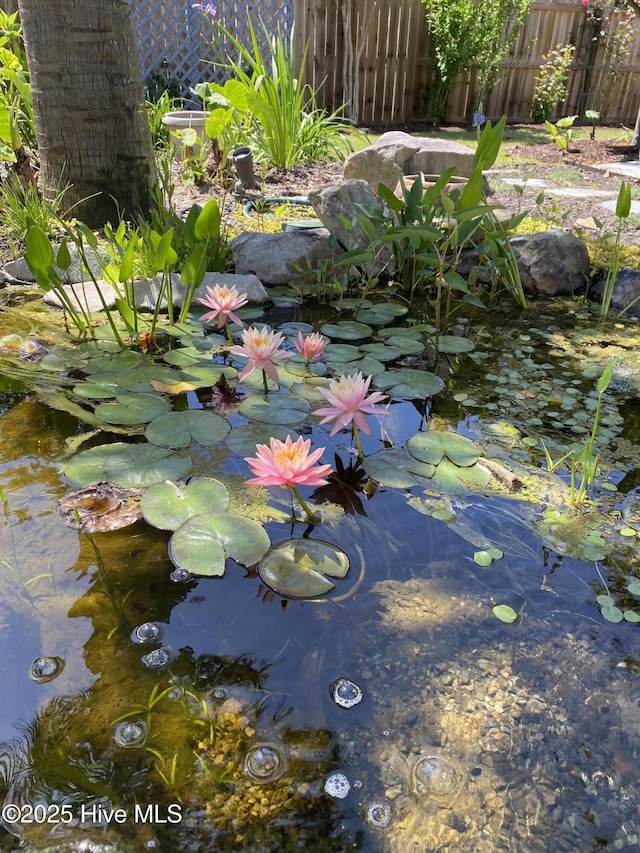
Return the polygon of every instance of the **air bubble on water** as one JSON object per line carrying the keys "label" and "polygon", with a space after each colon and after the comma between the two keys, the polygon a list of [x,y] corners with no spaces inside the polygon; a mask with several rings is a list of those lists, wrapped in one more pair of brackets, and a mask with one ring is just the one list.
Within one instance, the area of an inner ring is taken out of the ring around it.
{"label": "air bubble on water", "polygon": [[212,696],[215,700],[220,701],[224,700],[227,696],[227,691],[223,688],[217,688],[212,692]]}
{"label": "air bubble on water", "polygon": [[127,748],[139,747],[145,744],[148,736],[148,728],[146,722],[142,720],[136,721],[123,721],[117,725],[114,734],[114,739],[119,746]]}
{"label": "air bubble on water", "polygon": [[145,622],[133,629],[131,637],[132,642],[138,644],[152,643],[153,642],[160,639],[162,635],[162,625],[157,622]]}
{"label": "air bubble on water", "polygon": [[347,777],[342,772],[333,772],[324,779],[323,786],[323,790],[330,796],[336,799],[343,799],[350,793],[351,786]]}
{"label": "air bubble on water", "polygon": [[141,659],[142,663],[149,668],[154,669],[162,669],[169,666],[173,659],[173,652],[167,647],[161,647],[142,656]]}
{"label": "air bubble on water", "polygon": [[355,789],[359,789],[363,788],[363,784],[362,780],[357,779],[359,780],[354,780],[353,784],[352,782],[352,787]]}
{"label": "air bubble on water", "polygon": [[462,780],[462,774],[453,763],[442,757],[431,755],[422,755],[414,762],[411,771],[413,792],[419,795],[439,799],[451,797],[460,787]]}
{"label": "air bubble on water", "polygon": [[192,579],[192,574],[186,570],[182,568],[175,568],[170,574],[170,580],[175,583],[184,583]]}
{"label": "air bubble on water", "polygon": [[59,657],[50,656],[37,658],[32,664],[30,670],[30,675],[33,680],[37,682],[49,682],[58,676],[62,671],[64,667],[64,661]]}
{"label": "air bubble on water", "polygon": [[388,827],[392,819],[391,805],[385,801],[371,803],[367,808],[366,817],[368,823],[373,826],[379,828],[384,828]]}
{"label": "air bubble on water", "polygon": [[361,689],[356,683],[345,677],[340,677],[333,682],[332,689],[332,696],[334,703],[343,708],[349,709],[362,701],[363,693]]}
{"label": "air bubble on water", "polygon": [[287,766],[287,761],[282,749],[278,744],[265,742],[254,745],[247,753],[244,760],[244,771],[252,779],[259,782],[272,782],[279,778],[285,773]]}

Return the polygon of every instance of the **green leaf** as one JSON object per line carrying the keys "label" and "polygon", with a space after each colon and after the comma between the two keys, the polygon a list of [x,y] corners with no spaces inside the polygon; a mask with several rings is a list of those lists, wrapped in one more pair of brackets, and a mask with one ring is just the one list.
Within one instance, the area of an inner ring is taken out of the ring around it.
{"label": "green leaf", "polygon": [[366,472],[370,477],[381,485],[398,488],[410,488],[421,483],[421,478],[431,478],[435,472],[435,467],[430,464],[418,461],[405,450],[394,448],[388,448],[366,456],[363,461],[363,466]]}
{"label": "green leaf", "polygon": [[335,546],[327,542],[311,539],[292,539],[277,543],[268,550],[260,562],[258,569],[260,576],[265,583],[277,592],[283,595],[298,598],[313,598],[332,590],[336,585],[326,576],[341,578],[345,577],[349,568],[349,560],[346,554]]}
{"label": "green leaf", "polygon": [[493,606],[492,610],[494,614],[499,620],[508,624],[511,624],[517,621],[519,617],[517,612],[511,606],[502,604]]}
{"label": "green leaf", "polygon": [[242,565],[248,567],[258,562],[270,546],[269,536],[262,525],[241,515],[233,513],[218,513],[206,512],[191,517],[174,532],[169,543],[169,555],[174,565],[184,569],[195,575],[220,576],[224,574],[226,556],[230,557]]}
{"label": "green leaf", "polygon": [[375,383],[378,388],[386,390],[394,397],[402,397],[408,399],[423,399],[433,396],[444,389],[444,381],[435,374],[425,371],[408,368],[388,370],[376,377]]}
{"label": "green leaf", "polygon": [[187,448],[193,440],[204,446],[214,445],[224,440],[231,429],[229,422],[224,418],[210,411],[194,409],[190,410],[169,412],[154,419],[146,428],[145,435],[148,441],[155,445],[173,448]]}
{"label": "green leaf", "polygon": [[227,437],[225,443],[230,450],[242,457],[255,455],[256,445],[261,444],[269,446],[271,436],[284,442],[289,434],[294,441],[297,437],[297,433],[292,428],[274,424],[258,423],[253,423],[234,428]]}
{"label": "green leaf", "polygon": [[474,342],[469,339],[451,335],[441,335],[438,340],[438,348],[441,353],[450,354],[459,354],[473,351],[475,348]]}
{"label": "green leaf", "polygon": [[207,512],[224,512],[228,506],[229,498],[227,487],[216,479],[193,477],[184,488],[170,481],[155,484],[144,491],[141,500],[142,513],[146,521],[153,526],[162,529],[175,530],[192,516]]}
{"label": "green leaf", "polygon": [[405,446],[410,454],[421,461],[437,465],[445,455],[456,465],[466,467],[474,465],[477,461],[481,452],[479,447],[469,439],[456,433],[434,430],[416,434],[407,441]]}
{"label": "green leaf", "polygon": [[273,424],[290,425],[300,424],[305,420],[311,406],[308,400],[289,394],[284,396],[264,396],[252,395],[246,398],[238,408],[238,412],[249,420]]}
{"label": "green leaf", "polygon": [[153,394],[136,393],[118,395],[115,402],[108,402],[97,405],[95,409],[95,415],[108,424],[133,425],[147,423],[168,412],[170,408],[169,403],[163,398]]}
{"label": "green leaf", "polygon": [[616,606],[603,606],[601,609],[601,613],[604,618],[608,621],[612,623],[619,623],[624,619],[624,615],[622,610]]}
{"label": "green leaf", "polygon": [[64,271],[68,270],[71,265],[71,256],[68,247],[68,241],[66,236],[62,240],[57,253],[56,264],[60,269]]}
{"label": "green leaf", "polygon": [[219,236],[221,219],[221,212],[216,199],[212,198],[207,202],[197,218],[194,228],[195,237],[200,240],[207,238],[215,239]]}
{"label": "green leaf", "polygon": [[360,340],[372,336],[372,328],[366,324],[354,321],[340,321],[335,324],[326,324],[321,327],[321,333],[331,338],[336,338],[346,340]]}
{"label": "green leaf", "polygon": [[54,251],[51,242],[41,227],[34,224],[27,232],[26,243],[26,251],[24,257],[32,272],[38,269],[45,270],[52,266],[54,262]]}
{"label": "green leaf", "polygon": [[607,366],[598,380],[596,386],[599,394],[603,394],[607,389],[611,381],[616,364],[616,359],[613,359]]}
{"label": "green leaf", "polygon": [[177,256],[171,245],[173,238],[173,228],[170,228],[159,240],[156,245],[153,260],[153,266],[158,271],[162,271],[166,267],[172,264],[177,260]]}
{"label": "green leaf", "polygon": [[181,272],[181,282],[185,287],[190,286],[197,288],[202,282],[206,273],[206,269],[207,263],[205,247],[204,243],[199,243],[191,253],[183,265]]}
{"label": "green leaf", "polygon": [[482,567],[487,567],[491,565],[493,561],[493,558],[491,554],[488,550],[479,550],[474,553],[473,558],[474,562],[478,565]]}
{"label": "green leaf", "polygon": [[625,219],[629,217],[631,208],[631,186],[630,182],[622,181],[619,190],[616,206],[616,216],[622,219]]}
{"label": "green leaf", "polygon": [[190,456],[179,456],[166,449],[147,444],[131,444],[121,442],[100,446],[83,451],[70,459],[63,467],[64,474],[72,483],[83,486],[106,481],[133,488],[143,488],[168,479],[173,480],[178,479],[188,473],[192,465]]}

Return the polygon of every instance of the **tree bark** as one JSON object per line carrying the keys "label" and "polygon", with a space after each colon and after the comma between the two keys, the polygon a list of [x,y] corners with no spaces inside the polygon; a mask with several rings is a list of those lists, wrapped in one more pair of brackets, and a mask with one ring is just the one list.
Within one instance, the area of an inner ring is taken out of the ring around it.
{"label": "tree bark", "polygon": [[51,198],[66,185],[70,185],[64,197],[65,208],[74,204],[73,214],[94,229],[123,215],[127,218],[149,211],[155,178],[153,152],[127,0],[18,0],[29,68],[41,171],[42,192]]}
{"label": "tree bark", "polygon": [[640,146],[640,107],[639,107],[635,125],[633,137],[631,143],[632,146],[636,147]]}

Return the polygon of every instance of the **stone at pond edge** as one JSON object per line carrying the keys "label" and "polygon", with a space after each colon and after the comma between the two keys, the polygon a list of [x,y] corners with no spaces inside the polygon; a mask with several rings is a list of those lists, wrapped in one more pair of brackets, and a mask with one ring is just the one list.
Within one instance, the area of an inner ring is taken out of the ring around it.
{"label": "stone at pond edge", "polygon": [[[253,274],[241,275],[207,272],[199,288],[195,292],[192,304],[194,308],[201,307],[205,311],[204,306],[200,306],[197,300],[207,296],[206,287],[213,287],[217,284],[237,287],[238,291],[247,295],[250,303],[262,303],[269,300],[268,294],[259,278]],[[135,280],[134,289],[137,309],[144,311],[153,311],[162,285],[162,276],[158,275],[152,278]],[[81,310],[77,297],[81,296],[84,305],[88,305],[89,311],[93,313],[103,310],[102,302],[99,297],[98,289],[92,281],[64,286],[74,308]],[[178,308],[182,305],[185,289],[178,273],[172,273],[173,304]],[[111,285],[101,280],[98,284],[105,302],[110,309],[115,307],[115,290]],[[45,303],[57,307],[63,307],[55,291],[49,291],[42,296]],[[160,307],[166,310],[167,303],[164,297]]]}
{"label": "stone at pond edge", "polygon": [[[636,299],[639,300],[624,313],[629,316],[640,318],[640,272],[629,267],[623,267],[617,274],[610,306],[610,310],[621,311]],[[604,290],[605,280],[599,280],[589,291],[589,297],[601,303]]]}
{"label": "stone at pond edge", "polygon": [[572,233],[556,229],[531,235],[517,235],[510,240],[517,259],[524,290],[533,293],[549,296],[580,293],[584,290],[590,271],[590,263],[588,251],[584,243]]}
{"label": "stone at pond edge", "polygon": [[[81,263],[77,247],[73,243],[69,243],[68,248],[71,259],[71,264],[68,270],[64,271],[54,265],[57,272],[63,282],[77,282],[90,277]],[[9,280],[13,279],[22,282],[36,282],[24,258],[18,258],[4,265],[2,272]],[[91,247],[85,246],[85,254],[89,268],[94,275],[99,278],[102,274],[103,264],[109,260],[105,251],[99,250],[97,255]],[[54,246],[54,252],[56,257],[59,249],[59,244]]]}
{"label": "stone at pond edge", "polygon": [[455,166],[455,174],[467,178],[472,174],[474,150],[456,141],[418,137],[402,132],[386,132],[372,145],[348,156],[345,161],[344,172],[345,179],[359,179],[367,182],[376,193],[380,182],[394,190],[398,180],[398,174],[439,174],[451,166]]}
{"label": "stone at pond edge", "polygon": [[300,269],[305,270],[310,263],[313,269],[321,259],[335,259],[341,252],[330,247],[330,233],[324,228],[269,234],[254,232],[244,232],[229,243],[236,271],[240,274],[255,273],[264,283],[275,284],[289,283],[292,278],[300,275]]}

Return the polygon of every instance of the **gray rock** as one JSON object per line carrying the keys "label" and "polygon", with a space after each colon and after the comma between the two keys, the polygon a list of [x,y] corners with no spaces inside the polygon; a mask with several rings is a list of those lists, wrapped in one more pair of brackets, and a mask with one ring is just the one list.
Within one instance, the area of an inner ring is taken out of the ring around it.
{"label": "gray rock", "polygon": [[[640,271],[625,266],[617,272],[610,305],[610,310],[619,311],[631,306],[625,313],[628,316],[640,318]],[[597,282],[589,291],[589,296],[601,303],[604,290],[605,283],[604,279]]]}
{"label": "gray rock", "polygon": [[360,212],[360,205],[375,208],[380,211],[385,210],[382,202],[366,181],[354,179],[350,179],[309,193],[309,199],[318,217],[329,231],[335,236],[341,246],[346,250],[366,245],[370,242],[361,228],[357,224],[352,230],[348,230],[340,219],[352,220],[353,215]]}
{"label": "gray rock", "polygon": [[236,273],[242,275],[253,273],[263,282],[273,284],[287,283],[299,274],[299,268],[305,269],[310,264],[314,269],[321,259],[335,259],[341,252],[331,247],[329,231],[323,228],[269,234],[254,232],[245,232],[231,241],[230,248],[233,256]]}
{"label": "gray rock", "polygon": [[365,180],[376,193],[380,182],[393,189],[397,186],[399,174],[439,174],[451,166],[455,166],[455,174],[462,177],[470,177],[474,152],[471,148],[455,141],[413,136],[403,132],[389,132],[381,135],[374,144],[347,157],[344,167],[344,178]]}
{"label": "gray rock", "polygon": [[557,229],[530,235],[517,235],[510,240],[516,256],[524,290],[530,292],[549,296],[578,293],[584,290],[590,272],[590,261],[586,245],[574,234]]}
{"label": "gray rock", "polygon": [[[68,246],[71,262],[70,268],[64,271],[54,265],[61,281],[72,283],[92,280],[91,276],[80,260],[78,249],[72,242]],[[3,268],[2,273],[11,279],[23,282],[34,282],[35,280],[24,258],[22,257],[6,264]],[[87,246],[85,252],[88,268],[98,280],[102,277],[104,264],[109,261],[105,251],[99,250],[97,254]],[[54,249],[56,256],[59,248],[58,244]]]}
{"label": "gray rock", "polygon": [[[114,309],[116,293],[112,285],[100,279],[97,286],[92,282],[79,283],[63,286],[75,309],[80,310],[81,303],[91,314],[103,310],[103,299],[109,309]],[[205,275],[203,282],[195,292],[193,302],[206,296],[206,288],[219,284],[235,285],[239,291],[247,294],[249,302],[262,303],[269,299],[268,293],[256,275],[236,275],[211,272]],[[138,280],[133,284],[137,308],[142,311],[154,312],[162,285],[162,276],[158,275],[152,278]],[[172,278],[172,292],[174,308],[182,307],[185,289],[180,280],[179,274],[173,273]],[[55,291],[47,291],[42,298],[45,303],[57,307],[62,307],[62,302]],[[167,310],[167,299],[163,296],[161,303],[161,310]]]}

